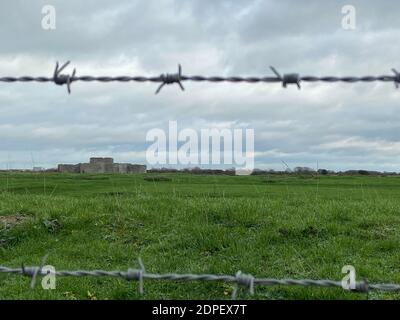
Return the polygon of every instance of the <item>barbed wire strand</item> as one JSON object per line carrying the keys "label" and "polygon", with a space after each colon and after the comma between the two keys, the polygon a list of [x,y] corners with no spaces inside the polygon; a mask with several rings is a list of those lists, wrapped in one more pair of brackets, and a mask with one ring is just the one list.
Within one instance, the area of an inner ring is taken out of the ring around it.
{"label": "barbed wire strand", "polygon": [[[341,281],[337,281],[322,279],[286,279],[264,278],[257,278],[251,275],[243,274],[240,270],[235,276],[229,275],[199,274],[186,273],[188,274],[168,273],[163,274],[155,273],[147,273],[141,260],[139,258],[140,269],[129,269],[126,271],[86,270],[64,270],[51,272],[55,275],[63,277],[110,277],[121,278],[130,281],[135,280],[139,282],[139,293],[143,295],[144,280],[158,280],[181,281],[211,281],[231,283],[236,284],[232,294],[232,298],[236,298],[239,287],[243,287],[247,289],[249,294],[253,295],[255,286],[293,286],[310,287],[333,288],[343,288]],[[27,276],[32,278],[31,286],[33,289],[37,277],[49,274],[49,271],[43,270],[45,259],[44,257],[40,266],[13,268],[0,266],[0,273],[7,274],[11,274]],[[372,290],[391,292],[400,292],[400,284],[388,283],[383,283],[369,284],[367,280],[356,281],[356,287],[349,291],[367,293]]]}
{"label": "barbed wire strand", "polygon": [[249,83],[281,83],[283,88],[287,88],[290,84],[296,85],[300,89],[300,82],[324,82],[328,83],[341,82],[347,83],[364,82],[393,82],[398,89],[400,85],[400,74],[396,69],[392,68],[393,75],[365,76],[358,77],[356,76],[301,76],[297,73],[283,74],[282,76],[273,66],[269,67],[276,76],[252,77],[231,76],[227,77],[221,76],[183,75],[181,64],[178,65],[178,72],[173,74],[162,74],[158,76],[151,77],[147,76],[130,76],[126,75],[120,76],[92,76],[88,75],[80,76],[76,76],[76,69],[70,74],[64,74],[60,73],[70,64],[69,60],[60,67],[57,61],[52,77],[41,77],[28,76],[14,77],[6,76],[0,77],[0,82],[12,83],[15,82],[52,82],[58,85],[67,85],[68,93],[71,93],[71,84],[78,81],[85,82],[94,82],[94,81],[106,83],[111,82],[148,82],[161,83],[155,92],[157,95],[165,85],[178,84],[181,90],[184,91],[183,81],[205,82],[211,82],[216,83],[223,82],[238,83],[242,82]]}

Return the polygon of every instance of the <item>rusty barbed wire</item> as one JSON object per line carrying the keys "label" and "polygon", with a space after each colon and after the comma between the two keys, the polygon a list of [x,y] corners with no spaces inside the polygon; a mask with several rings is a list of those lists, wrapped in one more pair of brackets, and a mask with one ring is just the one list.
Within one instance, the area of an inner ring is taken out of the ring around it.
{"label": "rusty barbed wire", "polygon": [[184,91],[183,81],[206,82],[210,82],[217,83],[221,82],[240,83],[281,83],[283,88],[287,88],[287,86],[292,84],[301,89],[301,82],[324,82],[328,83],[341,82],[347,83],[364,82],[393,82],[397,89],[400,85],[400,74],[396,69],[392,68],[393,75],[367,76],[344,76],[340,77],[336,76],[302,76],[297,73],[290,73],[281,75],[273,66],[269,67],[276,76],[252,77],[230,76],[226,77],[222,76],[183,75],[181,64],[178,65],[178,72],[173,74],[168,73],[153,77],[145,76],[92,76],[88,75],[80,76],[76,76],[76,69],[69,75],[60,73],[71,63],[68,61],[60,67],[57,61],[52,77],[38,77],[28,76],[14,77],[6,76],[0,77],[0,82],[12,83],[15,82],[52,82],[58,85],[67,85],[68,93],[71,93],[71,84],[78,81],[87,82],[101,82],[105,83],[112,82],[148,82],[161,83],[154,94],[158,94],[165,85],[178,84],[182,91]]}
{"label": "rusty barbed wire", "polygon": [[157,273],[147,273],[142,262],[139,258],[140,269],[129,269],[125,271],[89,270],[65,270],[49,272],[43,269],[45,260],[47,256],[44,257],[40,266],[23,266],[19,268],[11,268],[0,265],[0,273],[20,275],[32,278],[30,287],[34,288],[37,276],[45,276],[51,273],[56,276],[67,277],[109,277],[120,278],[130,281],[138,281],[139,285],[139,294],[143,294],[144,280],[165,280],[181,282],[183,281],[190,282],[194,281],[221,282],[231,283],[236,285],[232,294],[232,298],[236,298],[240,286],[246,288],[251,296],[254,294],[256,286],[292,286],[309,287],[332,288],[340,288],[347,291],[364,293],[368,293],[372,290],[391,292],[400,292],[400,284],[386,283],[369,284],[367,280],[357,281],[354,289],[347,290],[343,288],[341,281],[336,281],[324,279],[286,279],[264,278],[258,278],[248,274],[243,274],[240,270],[234,276],[230,275],[198,274],[186,273],[188,274],[168,273],[161,274]]}

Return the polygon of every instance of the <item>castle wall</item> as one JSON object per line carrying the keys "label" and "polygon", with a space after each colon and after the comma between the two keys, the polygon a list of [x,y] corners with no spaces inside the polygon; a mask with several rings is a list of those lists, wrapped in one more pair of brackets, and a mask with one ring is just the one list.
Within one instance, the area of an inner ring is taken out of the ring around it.
{"label": "castle wall", "polygon": [[129,164],[128,163],[128,168],[127,173],[146,173],[146,169],[147,169],[146,165]]}
{"label": "castle wall", "polygon": [[67,173],[80,173],[80,164],[70,165],[72,164],[59,164],[58,167],[58,172]]}
{"label": "castle wall", "polygon": [[84,163],[82,165],[81,163],[80,173],[104,173],[104,167],[102,164]]}
{"label": "castle wall", "polygon": [[123,173],[128,173],[128,165],[130,164],[122,163],[117,163],[119,164],[115,164],[114,171],[114,172]]}
{"label": "castle wall", "polygon": [[58,165],[58,171],[68,173],[120,173],[124,174],[129,173],[146,173],[146,166],[127,163],[114,163],[113,158],[90,158],[90,163],[83,163],[74,165],[62,164]]}
{"label": "castle wall", "polygon": [[99,164],[112,165],[114,161],[113,158],[99,158],[94,157],[90,158],[90,164]]}

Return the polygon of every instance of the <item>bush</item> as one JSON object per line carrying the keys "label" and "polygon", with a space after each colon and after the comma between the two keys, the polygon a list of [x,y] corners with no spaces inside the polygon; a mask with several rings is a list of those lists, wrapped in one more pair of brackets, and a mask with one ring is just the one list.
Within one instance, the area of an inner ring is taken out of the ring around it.
{"label": "bush", "polygon": [[152,177],[145,177],[144,179],[145,181],[156,182],[163,182],[172,181],[172,179],[168,177],[160,176],[156,176]]}

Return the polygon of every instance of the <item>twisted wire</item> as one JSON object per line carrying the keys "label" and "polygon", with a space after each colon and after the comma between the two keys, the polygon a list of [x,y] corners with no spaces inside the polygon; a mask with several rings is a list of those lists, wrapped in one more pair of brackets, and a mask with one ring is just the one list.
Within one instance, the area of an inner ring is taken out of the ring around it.
{"label": "twisted wire", "polygon": [[[310,287],[333,288],[343,288],[341,281],[336,281],[324,279],[286,279],[264,278],[257,278],[250,275],[245,275],[239,272],[235,276],[229,275],[199,274],[195,274],[189,273],[185,274],[173,273],[166,273],[162,274],[156,273],[146,273],[142,264],[141,269],[130,269],[127,271],[120,271],[116,270],[112,271],[102,270],[62,270],[53,272],[56,276],[67,277],[108,277],[121,278],[127,280],[133,280],[142,281],[139,292],[143,293],[143,280],[155,280],[178,281],[182,282],[187,281],[197,281],[222,282],[231,283],[246,287],[252,295],[254,292],[254,286],[293,286]],[[392,292],[396,292],[400,291],[400,284],[388,283],[383,283],[369,284],[364,280],[356,282],[356,288],[350,291],[359,292],[366,292],[373,290]],[[41,267],[31,267],[11,268],[0,266],[0,273],[22,275],[30,277],[36,276],[44,276],[47,274]]]}
{"label": "twisted wire", "polygon": [[166,73],[158,76],[132,76],[128,75],[114,76],[97,76],[87,75],[77,76],[74,68],[72,74],[62,74],[61,72],[69,65],[70,60],[60,67],[57,61],[52,77],[48,77],[40,76],[41,77],[27,76],[14,77],[6,76],[0,77],[0,82],[10,83],[19,82],[37,82],[41,83],[52,82],[58,85],[67,85],[68,93],[71,93],[71,84],[78,81],[83,82],[100,82],[104,83],[117,82],[145,82],[160,83],[155,93],[158,94],[165,85],[178,84],[181,90],[185,91],[182,82],[186,81],[220,83],[220,82],[239,83],[281,83],[285,89],[288,85],[294,84],[300,89],[301,82],[318,82],[333,83],[338,82],[349,83],[364,82],[362,83],[378,82],[393,82],[398,89],[400,82],[400,74],[396,69],[392,69],[393,75],[343,76],[302,76],[297,73],[283,74],[282,76],[274,67],[270,67],[275,76],[250,77],[234,76],[214,76],[192,75],[183,75],[181,65],[178,65],[178,72],[171,74]]}

